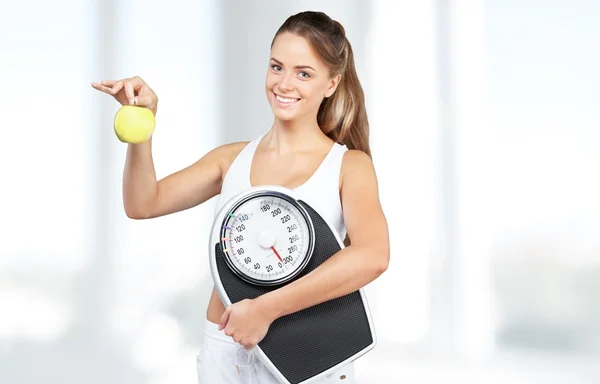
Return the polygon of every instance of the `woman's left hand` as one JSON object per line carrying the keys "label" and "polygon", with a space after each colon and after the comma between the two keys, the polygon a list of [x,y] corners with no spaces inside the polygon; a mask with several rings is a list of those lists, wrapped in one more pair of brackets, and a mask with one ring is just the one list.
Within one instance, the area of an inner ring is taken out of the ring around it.
{"label": "woman's left hand", "polygon": [[254,348],[266,335],[273,320],[266,310],[256,300],[248,299],[244,299],[227,307],[220,320],[219,330],[224,330],[225,334],[232,337],[234,341],[242,345],[248,350]]}

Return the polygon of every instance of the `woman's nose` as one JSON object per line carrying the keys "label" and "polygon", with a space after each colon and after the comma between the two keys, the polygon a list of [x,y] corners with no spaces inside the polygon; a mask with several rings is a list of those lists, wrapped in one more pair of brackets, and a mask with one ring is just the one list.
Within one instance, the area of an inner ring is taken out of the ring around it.
{"label": "woman's nose", "polygon": [[280,84],[279,83],[279,87],[282,91],[287,92],[293,91],[294,88],[293,83],[291,76],[286,76],[288,75],[284,76]]}

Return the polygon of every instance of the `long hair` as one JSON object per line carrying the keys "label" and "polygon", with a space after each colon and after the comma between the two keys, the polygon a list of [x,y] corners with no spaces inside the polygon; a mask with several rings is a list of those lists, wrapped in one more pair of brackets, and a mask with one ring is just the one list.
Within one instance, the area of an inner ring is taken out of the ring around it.
{"label": "long hair", "polygon": [[361,150],[371,157],[369,141],[369,127],[365,103],[364,93],[356,72],[352,47],[345,35],[345,30],[341,24],[322,12],[307,11],[290,16],[281,26],[276,33],[270,46],[272,46],[277,36],[285,32],[289,32],[305,38],[329,69],[331,77],[341,74],[341,79],[336,90],[329,98],[325,98],[318,109],[317,122],[323,132],[334,141],[344,144],[350,149]]}

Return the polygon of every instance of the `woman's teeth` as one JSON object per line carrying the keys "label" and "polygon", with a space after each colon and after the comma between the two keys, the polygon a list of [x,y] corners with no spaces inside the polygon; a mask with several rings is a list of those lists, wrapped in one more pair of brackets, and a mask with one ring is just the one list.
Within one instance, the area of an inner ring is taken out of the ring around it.
{"label": "woman's teeth", "polygon": [[281,102],[284,103],[293,103],[299,100],[299,99],[284,98],[276,94],[275,95],[276,99]]}

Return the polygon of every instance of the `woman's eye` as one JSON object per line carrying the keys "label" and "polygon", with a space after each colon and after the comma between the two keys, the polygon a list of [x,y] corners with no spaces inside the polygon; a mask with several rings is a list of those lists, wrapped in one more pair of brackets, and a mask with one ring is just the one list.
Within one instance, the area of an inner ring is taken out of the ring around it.
{"label": "woman's eye", "polygon": [[309,78],[310,76],[309,74],[305,72],[302,72],[301,71],[300,76],[305,78]]}
{"label": "woman's eye", "polygon": [[278,65],[273,65],[270,67],[276,71],[280,71],[281,69],[282,68]]}

